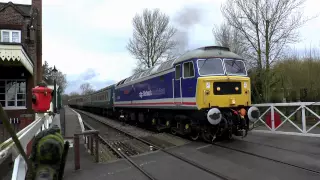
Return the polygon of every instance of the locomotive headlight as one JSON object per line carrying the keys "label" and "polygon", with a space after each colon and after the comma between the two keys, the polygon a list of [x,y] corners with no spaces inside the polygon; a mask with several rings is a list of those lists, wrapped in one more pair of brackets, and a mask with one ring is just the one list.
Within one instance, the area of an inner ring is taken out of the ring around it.
{"label": "locomotive headlight", "polygon": [[220,91],[222,89],[219,87],[217,87],[217,91]]}
{"label": "locomotive headlight", "polygon": [[235,90],[238,91],[239,89],[239,87],[235,87]]}
{"label": "locomotive headlight", "polygon": [[213,108],[209,110],[207,114],[207,118],[210,124],[215,125],[219,124],[222,118],[222,115],[219,109],[215,108]]}
{"label": "locomotive headlight", "polygon": [[258,108],[253,106],[249,108],[248,113],[248,117],[251,122],[254,122],[258,120],[260,116],[260,112]]}

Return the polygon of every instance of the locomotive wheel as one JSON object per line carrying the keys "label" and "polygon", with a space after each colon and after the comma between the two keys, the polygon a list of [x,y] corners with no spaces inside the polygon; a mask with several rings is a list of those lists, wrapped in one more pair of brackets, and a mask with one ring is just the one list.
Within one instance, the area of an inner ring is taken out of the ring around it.
{"label": "locomotive wheel", "polygon": [[230,128],[230,130],[226,132],[225,136],[227,140],[232,140],[233,138],[232,130]]}
{"label": "locomotive wheel", "polygon": [[200,136],[200,133],[197,131],[192,131],[190,135],[190,138],[194,141],[198,140]]}
{"label": "locomotive wheel", "polygon": [[174,135],[176,135],[177,134],[176,129],[175,131],[172,127],[171,129],[171,133]]}
{"label": "locomotive wheel", "polygon": [[207,131],[203,131],[202,134],[203,141],[204,140],[207,142],[211,143],[217,138],[211,134],[211,133]]}

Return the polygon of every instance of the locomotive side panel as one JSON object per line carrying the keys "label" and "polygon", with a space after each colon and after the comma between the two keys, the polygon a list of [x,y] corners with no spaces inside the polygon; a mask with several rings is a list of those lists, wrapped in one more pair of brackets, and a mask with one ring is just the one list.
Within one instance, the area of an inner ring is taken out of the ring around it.
{"label": "locomotive side panel", "polygon": [[[175,72],[172,68],[170,71],[166,71],[157,75],[153,76],[152,78],[148,79],[128,85],[124,87],[116,88],[115,93],[115,107],[150,108],[180,108],[180,109],[184,107],[188,108],[189,104],[193,104],[191,106],[195,108],[195,89],[194,87],[193,92],[187,91],[186,96],[182,96],[182,101],[186,103],[181,105],[181,97],[175,97],[173,92],[174,88],[181,88],[179,87],[174,87],[174,83],[173,79]],[[190,84],[188,85],[182,85],[182,89],[188,89]],[[189,102],[191,98],[191,103]]]}

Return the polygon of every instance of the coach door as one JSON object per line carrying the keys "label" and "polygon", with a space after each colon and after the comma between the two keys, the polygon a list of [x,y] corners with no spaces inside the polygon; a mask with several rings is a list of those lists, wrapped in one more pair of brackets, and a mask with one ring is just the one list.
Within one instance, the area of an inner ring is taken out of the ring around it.
{"label": "coach door", "polygon": [[181,82],[182,84],[181,78],[182,78],[181,74],[182,76],[181,65],[179,64],[175,66],[175,73],[174,77],[175,76],[173,80],[173,89],[174,95],[173,102],[177,105],[182,104],[182,88],[181,90],[182,85]]}

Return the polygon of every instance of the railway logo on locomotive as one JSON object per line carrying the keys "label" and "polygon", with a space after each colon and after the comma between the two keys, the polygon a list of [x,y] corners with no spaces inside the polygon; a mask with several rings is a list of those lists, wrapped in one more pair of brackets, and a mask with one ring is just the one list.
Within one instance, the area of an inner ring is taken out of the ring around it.
{"label": "railway logo on locomotive", "polygon": [[143,91],[139,93],[139,97],[142,98],[146,96],[158,95],[162,95],[165,94],[165,89],[163,88],[159,88],[153,91],[151,90]]}
{"label": "railway logo on locomotive", "polygon": [[148,91],[143,91],[139,93],[140,98],[142,98],[146,96],[152,96],[152,91],[150,90]]}

